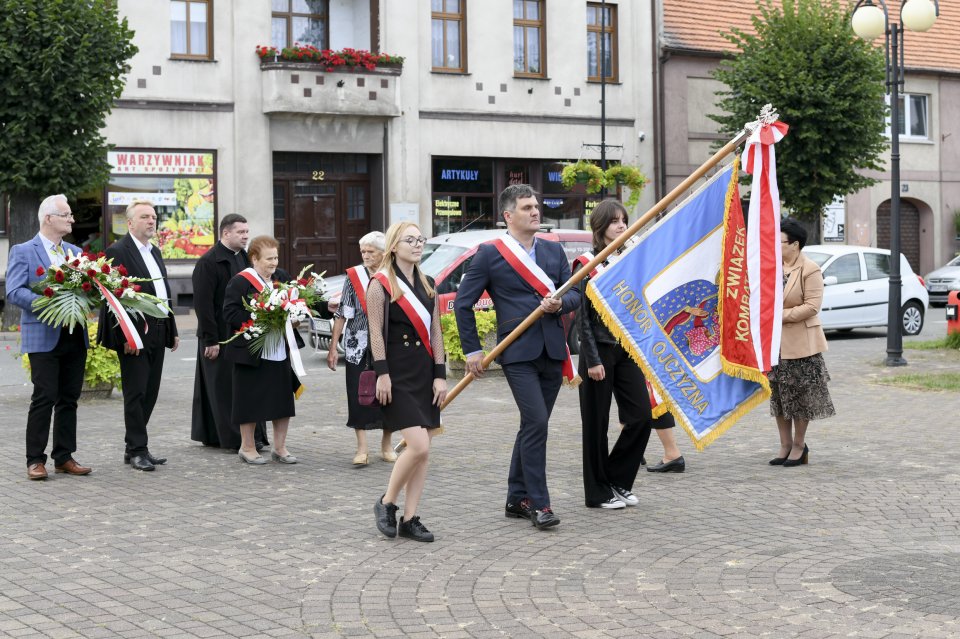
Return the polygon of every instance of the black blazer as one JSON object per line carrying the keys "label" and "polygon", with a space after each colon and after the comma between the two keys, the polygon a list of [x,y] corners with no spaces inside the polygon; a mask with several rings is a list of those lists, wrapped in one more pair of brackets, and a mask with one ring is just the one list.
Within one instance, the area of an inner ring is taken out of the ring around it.
{"label": "black blazer", "polygon": [[[454,306],[463,352],[467,354],[482,350],[477,332],[473,306],[486,289],[493,301],[497,319],[498,343],[539,306],[541,298],[532,287],[523,280],[492,244],[481,244],[460,285]],[[561,316],[579,307],[581,296],[577,289],[571,289],[562,296],[562,307],[558,313],[544,315],[505,350],[500,359],[505,364],[536,360],[544,350],[551,359],[564,361],[567,356],[567,346]],[[570,277],[570,266],[560,243],[537,238],[535,260],[557,287],[562,286]],[[505,238],[509,243],[516,240]]]}
{"label": "black blazer", "polygon": [[[132,237],[128,233],[105,251],[107,257],[113,259],[113,268],[122,265],[127,269],[129,276],[149,279],[151,276]],[[120,328],[116,321],[104,306],[101,310],[97,338],[97,342],[108,348],[121,351],[126,341]],[[166,318],[167,326],[165,347],[172,348],[178,334],[174,316],[171,311]],[[166,268],[159,250],[156,246],[151,246],[151,252],[159,267],[168,295],[171,291]],[[155,319],[148,316],[130,316],[142,338],[145,334],[146,321]],[[141,282],[142,291],[156,296],[156,287],[152,281]]]}
{"label": "black blazer", "polygon": [[[223,315],[223,310],[226,287],[231,278],[236,275],[239,270],[234,253],[218,241],[211,249],[198,259],[192,275],[194,298],[194,307],[197,319],[197,336],[201,348],[215,345],[229,338],[232,333]],[[241,250],[240,255],[245,266],[249,266],[249,260],[245,250]]]}
{"label": "black blazer", "polygon": [[[227,285],[224,298],[223,317],[228,326],[229,332],[228,337],[232,336],[242,324],[250,319],[250,313],[244,308],[242,300],[247,298],[257,290],[247,279],[238,274],[233,277]],[[241,337],[227,343],[221,353],[225,359],[234,363],[252,366],[260,366],[260,356],[255,356],[250,352],[248,340]],[[298,330],[293,330],[298,348],[303,348],[305,344]],[[283,279],[275,272],[271,279],[275,281]],[[287,348],[289,356],[289,346]]]}

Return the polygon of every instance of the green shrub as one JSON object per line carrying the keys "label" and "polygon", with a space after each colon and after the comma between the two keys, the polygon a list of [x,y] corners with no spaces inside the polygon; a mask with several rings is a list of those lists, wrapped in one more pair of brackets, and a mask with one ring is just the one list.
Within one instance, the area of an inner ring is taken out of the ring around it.
{"label": "green shrub", "polygon": [[[114,387],[122,390],[121,376],[117,352],[96,344],[97,322],[88,322],[87,330],[89,339],[84,375],[84,382],[89,386],[95,386],[105,383],[109,383]],[[29,375],[31,370],[28,357],[20,356],[21,366]]]}
{"label": "green shrub", "polygon": [[[444,345],[448,361],[465,361],[465,355],[462,350],[459,333],[454,312],[441,315],[441,323]],[[482,343],[485,336],[496,329],[496,318],[495,311],[475,311],[477,331]]]}

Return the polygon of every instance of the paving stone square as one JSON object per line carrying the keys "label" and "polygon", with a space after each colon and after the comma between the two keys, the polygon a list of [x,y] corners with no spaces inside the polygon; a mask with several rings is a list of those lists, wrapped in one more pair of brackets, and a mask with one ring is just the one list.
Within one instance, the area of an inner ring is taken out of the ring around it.
{"label": "paving stone square", "polygon": [[[421,515],[438,540],[432,545],[382,537],[374,527],[372,506],[385,487],[392,466],[377,457],[375,434],[368,467],[351,466],[356,440],[347,427],[343,371],[327,371],[324,352],[302,351],[309,372],[287,443],[301,464],[252,467],[239,463],[237,455],[189,441],[195,348],[191,316],[179,319],[185,342],[167,360],[159,404],[150,425],[150,450],[171,460],[155,472],[142,474],[124,465],[121,394],[80,405],[77,460],[96,469],[86,478],[52,474],[44,483],[26,479],[23,432],[31,387],[14,359],[15,336],[0,337],[0,456],[0,637],[414,637],[418,638],[569,637],[960,637],[960,395],[876,384],[891,373],[960,369],[960,353],[907,351],[908,369],[884,369],[884,331],[832,335],[826,356],[837,417],[810,425],[810,465],[784,469],[766,464],[778,449],[775,425],[764,404],[700,454],[678,433],[688,466],[685,474],[640,473],[634,488],[641,505],[616,512],[584,508],[580,472],[580,424],[577,391],[562,390],[552,419],[548,449],[548,481],[561,526],[545,532],[503,515],[507,468],[519,419],[503,377],[473,383],[444,413],[446,433],[435,439]],[[943,309],[931,309],[923,339],[944,334]],[[647,451],[648,461],[662,453],[655,435]]]}

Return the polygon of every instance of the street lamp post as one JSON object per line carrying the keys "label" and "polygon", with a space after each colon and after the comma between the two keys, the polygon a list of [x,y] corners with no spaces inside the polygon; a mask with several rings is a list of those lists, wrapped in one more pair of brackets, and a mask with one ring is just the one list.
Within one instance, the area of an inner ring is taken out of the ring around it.
{"label": "street lamp post", "polygon": [[899,151],[900,95],[904,80],[904,28],[914,31],[927,31],[933,24],[939,14],[938,0],[905,0],[900,7],[900,22],[891,22],[885,0],[876,0],[878,6],[871,0],[857,0],[852,17],[852,26],[856,34],[863,39],[871,40],[883,34],[885,39],[886,88],[891,100],[891,146],[890,275],[889,279],[886,366],[902,366],[908,364],[903,357],[902,330],[900,315],[902,282],[900,267],[901,242],[900,223],[900,155]]}

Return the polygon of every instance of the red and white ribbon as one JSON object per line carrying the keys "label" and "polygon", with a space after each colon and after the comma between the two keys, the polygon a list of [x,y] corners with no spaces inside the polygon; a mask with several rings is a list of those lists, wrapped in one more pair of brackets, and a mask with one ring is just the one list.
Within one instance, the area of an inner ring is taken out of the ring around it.
{"label": "red and white ribbon", "polygon": [[346,273],[352,284],[364,313],[366,315],[367,311],[366,298],[366,290],[370,281],[370,277],[367,270],[363,265],[359,265],[347,269]]}
{"label": "red and white ribbon", "polygon": [[[552,296],[556,290],[556,286],[550,278],[528,253],[514,240],[506,241],[502,238],[497,238],[491,242],[501,255],[514,269],[517,274],[539,294],[544,298]],[[563,364],[563,376],[567,381],[575,384],[579,378],[571,356],[569,352],[569,348],[565,346],[567,351],[567,357]]]}
{"label": "red and white ribbon", "polygon": [[144,348],[142,339],[133,322],[129,315],[116,296],[105,287],[100,281],[95,278],[91,278],[99,288],[111,311],[117,319],[120,327],[128,345],[132,348],[139,350]]}
{"label": "red and white ribbon", "polygon": [[744,170],[754,176],[747,222],[747,260],[750,295],[751,328],[758,365],[765,373],[778,363],[782,328],[783,291],[782,284],[782,256],[780,239],[780,199],[776,176],[776,162],[774,145],[788,133],[788,125],[777,121],[757,127],[747,141],[742,158]]}
{"label": "red and white ribbon", "polygon": [[[426,348],[431,358],[433,358],[433,352],[431,340],[431,314],[406,283],[397,278],[398,286],[402,294],[397,303],[409,320]],[[377,272],[374,276],[382,285],[388,297],[393,295],[388,276],[383,271]],[[384,321],[389,320],[385,316]]]}

